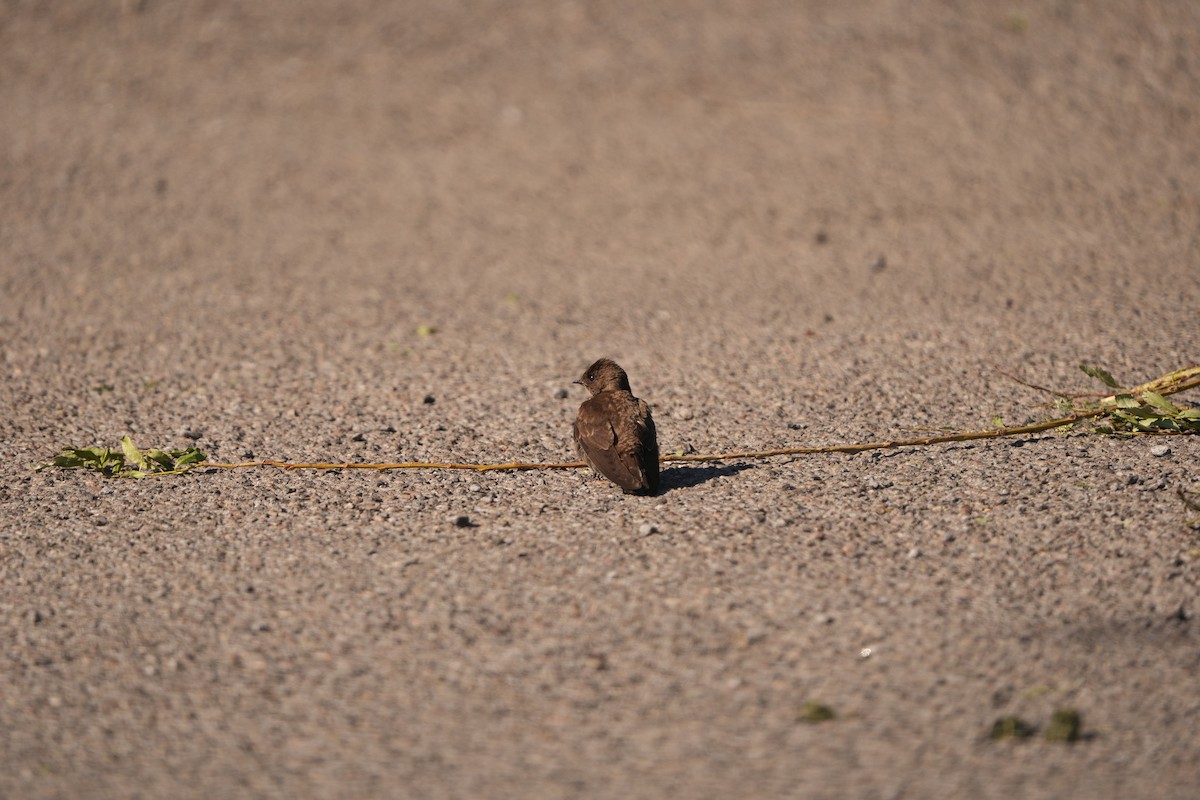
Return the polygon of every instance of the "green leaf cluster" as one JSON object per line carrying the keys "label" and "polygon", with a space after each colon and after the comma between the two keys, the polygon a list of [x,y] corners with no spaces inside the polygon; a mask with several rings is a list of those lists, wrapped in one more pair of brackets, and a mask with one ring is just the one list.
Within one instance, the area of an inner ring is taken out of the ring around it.
{"label": "green leaf cluster", "polygon": [[[1158,433],[1200,433],[1200,408],[1194,407],[1181,408],[1172,403],[1161,394],[1140,386],[1136,393],[1126,391],[1107,397],[1100,401],[1100,406],[1106,408],[1105,423],[1097,426],[1097,432],[1115,434]],[[1080,365],[1081,370],[1104,383],[1107,387],[1121,389],[1120,385],[1109,372],[1100,367]]]}
{"label": "green leaf cluster", "polygon": [[1124,393],[1105,399],[1104,405],[1112,407],[1107,416],[1107,424],[1098,426],[1098,431],[1106,433],[1200,433],[1200,408],[1182,408],[1172,403],[1158,393],[1147,391],[1137,397]]}
{"label": "green leaf cluster", "polygon": [[36,467],[38,471],[50,468],[86,469],[98,472],[108,477],[140,478],[160,475],[183,474],[206,460],[207,455],[196,447],[165,451],[157,449],[140,450],[127,435],[121,439],[121,451],[106,447],[76,448],[65,448],[50,462]]}

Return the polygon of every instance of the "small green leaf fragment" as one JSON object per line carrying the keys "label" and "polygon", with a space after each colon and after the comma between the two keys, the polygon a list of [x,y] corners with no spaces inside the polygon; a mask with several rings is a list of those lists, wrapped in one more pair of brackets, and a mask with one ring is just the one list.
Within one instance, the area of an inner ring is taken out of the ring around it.
{"label": "small green leaf fragment", "polygon": [[1130,394],[1117,394],[1115,397],[1115,403],[1118,408],[1127,409],[1135,409],[1140,407],[1139,401]]}
{"label": "small green leaf fragment", "polygon": [[1018,717],[1012,716],[996,720],[990,732],[990,736],[993,740],[1016,739],[1023,739],[1031,737],[1036,732],[1032,725]]}
{"label": "small green leaf fragment", "polygon": [[423,324],[416,327],[415,331],[418,336],[425,337],[433,336],[437,332],[437,328],[430,325]]}
{"label": "small green leaf fragment", "polygon": [[1081,724],[1081,716],[1077,710],[1069,708],[1055,710],[1044,734],[1046,741],[1073,742],[1079,739]]}
{"label": "small green leaf fragment", "polygon": [[1108,371],[1100,367],[1080,364],[1079,368],[1088,375],[1099,380],[1111,388],[1120,388],[1120,384],[1115,379]]}
{"label": "small green leaf fragment", "polygon": [[813,724],[831,720],[835,718],[835,712],[828,706],[814,700],[810,700],[805,703],[799,716],[800,721]]}
{"label": "small green leaf fragment", "polygon": [[147,461],[140,450],[136,447],[129,436],[126,435],[121,438],[121,445],[125,459],[143,471],[149,468]]}

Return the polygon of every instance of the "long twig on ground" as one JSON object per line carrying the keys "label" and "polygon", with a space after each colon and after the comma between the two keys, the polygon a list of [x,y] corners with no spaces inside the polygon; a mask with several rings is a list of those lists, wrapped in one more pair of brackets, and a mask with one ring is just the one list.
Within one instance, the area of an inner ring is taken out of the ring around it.
{"label": "long twig on ground", "polygon": [[[769,458],[783,456],[850,453],[1029,435],[1072,425],[1081,421],[1109,414],[1117,403],[1117,394],[1102,398],[1098,406],[1077,410],[1061,418],[1018,426],[1002,427],[983,431],[965,432],[918,438],[879,441],[867,443],[730,452],[714,454],[668,454],[659,459],[663,462],[687,461],[695,462]],[[363,463],[348,462],[336,463],[317,462],[297,463],[269,460],[234,463],[201,462],[197,468],[230,469],[261,467],[274,467],[287,470],[304,469],[354,469],[373,470],[430,469],[484,471],[506,471],[572,469],[586,467],[583,461],[554,463],[511,462],[496,464],[479,464],[439,462]],[[1200,385],[1200,366],[1173,371],[1127,392],[1136,397],[1148,392],[1164,395],[1174,394]]]}

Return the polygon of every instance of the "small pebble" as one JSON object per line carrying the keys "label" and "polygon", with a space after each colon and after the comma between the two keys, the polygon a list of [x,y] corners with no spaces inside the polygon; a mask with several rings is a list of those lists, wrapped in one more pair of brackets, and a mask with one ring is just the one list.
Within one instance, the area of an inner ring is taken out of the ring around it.
{"label": "small pebble", "polygon": [[1150,454],[1155,457],[1163,457],[1171,453],[1171,448],[1167,445],[1156,445],[1150,449]]}
{"label": "small pebble", "polygon": [[554,393],[554,399],[566,399],[569,395],[568,389],[559,387]]}
{"label": "small pebble", "polygon": [[691,420],[694,416],[694,411],[689,407],[683,406],[675,409],[672,414],[675,419],[682,420]]}
{"label": "small pebble", "polygon": [[914,559],[919,558],[922,554],[921,550],[916,547],[911,548],[906,556],[910,559]]}
{"label": "small pebble", "polygon": [[425,404],[433,404],[437,401],[434,396],[430,394],[424,395],[423,402]]}
{"label": "small pebble", "polygon": [[645,536],[653,535],[658,532],[657,526],[649,523],[645,523],[640,525],[638,530],[640,535]]}
{"label": "small pebble", "polygon": [[470,516],[463,514],[451,516],[451,523],[456,527],[463,528],[471,526]]}

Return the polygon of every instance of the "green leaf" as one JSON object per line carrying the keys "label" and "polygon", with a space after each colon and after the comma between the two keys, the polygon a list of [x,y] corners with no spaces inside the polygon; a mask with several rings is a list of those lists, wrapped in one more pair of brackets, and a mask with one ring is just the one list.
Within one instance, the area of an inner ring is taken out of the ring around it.
{"label": "green leaf", "polygon": [[1081,718],[1079,712],[1070,708],[1058,709],[1053,713],[1044,735],[1046,741],[1073,742],[1080,738]]}
{"label": "green leaf", "polygon": [[1031,737],[1035,732],[1035,728],[1026,721],[1014,716],[996,720],[990,732],[990,737],[995,740],[1012,739],[1022,739]]}
{"label": "green leaf", "polygon": [[1115,398],[1115,403],[1118,408],[1127,409],[1132,409],[1139,408],[1141,405],[1138,400],[1129,394],[1118,394]]}
{"label": "green leaf", "polygon": [[1144,400],[1151,405],[1172,416],[1177,416],[1181,410],[1160,394],[1151,391],[1147,391],[1142,394]]}
{"label": "green leaf", "polygon": [[799,717],[801,721],[809,723],[818,723],[834,719],[836,716],[835,712],[828,706],[817,701],[809,700],[804,705],[800,713]]}
{"label": "green leaf", "polygon": [[140,450],[136,447],[129,436],[126,435],[121,438],[121,446],[125,458],[131,464],[142,470],[150,469],[147,461]]}
{"label": "green leaf", "polygon": [[198,464],[208,459],[205,453],[197,448],[187,448],[186,450],[178,451],[172,451],[175,461],[176,467]]}
{"label": "green leaf", "polygon": [[159,449],[151,449],[144,452],[146,458],[165,469],[169,470],[175,468],[175,462],[172,456]]}
{"label": "green leaf", "polygon": [[1112,388],[1120,388],[1120,384],[1115,379],[1108,371],[1100,367],[1091,366],[1080,363],[1079,368],[1088,375],[1101,381],[1106,385]]}

